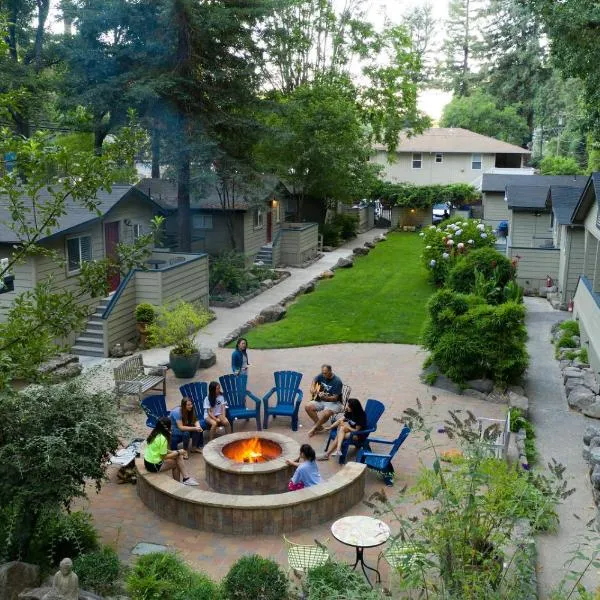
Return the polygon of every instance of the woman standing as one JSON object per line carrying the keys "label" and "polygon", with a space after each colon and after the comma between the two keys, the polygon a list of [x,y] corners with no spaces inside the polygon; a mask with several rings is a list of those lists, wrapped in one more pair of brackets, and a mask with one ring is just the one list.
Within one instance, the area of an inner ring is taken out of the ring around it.
{"label": "woman standing", "polygon": [[173,478],[177,481],[180,481],[180,474],[183,478],[182,480],[184,485],[193,486],[199,485],[197,481],[189,475],[185,466],[183,459],[183,450],[168,451],[171,435],[171,421],[169,417],[160,417],[156,425],[146,440],[147,444],[144,453],[144,464],[147,471],[151,473],[165,472],[171,470]]}
{"label": "woman standing", "polygon": [[213,381],[209,383],[208,395],[204,400],[203,409],[204,407],[204,420],[210,428],[209,436],[210,440],[214,439],[215,434],[219,426],[223,426],[228,434],[230,431],[230,424],[226,416],[226,404],[219,382]]}
{"label": "woman standing", "polygon": [[344,411],[344,416],[330,425],[324,428],[326,430],[337,429],[337,434],[334,442],[328,451],[318,457],[318,460],[328,460],[332,454],[338,456],[341,454],[342,445],[345,439],[347,439],[354,433],[366,428],[366,415],[362,406],[359,400],[355,398],[349,398]]}
{"label": "woman standing", "polygon": [[236,343],[236,347],[232,354],[232,372],[236,375],[247,374],[249,365],[247,353],[247,348],[248,346],[246,338],[239,338]]}
{"label": "woman standing", "polygon": [[203,444],[203,430],[196,414],[192,400],[189,398],[182,398],[180,406],[172,410],[170,414],[171,424],[171,433],[170,450],[176,450],[179,443],[181,441],[185,452],[184,459],[188,458],[187,454],[190,449],[190,440],[192,444],[191,452],[201,453]]}

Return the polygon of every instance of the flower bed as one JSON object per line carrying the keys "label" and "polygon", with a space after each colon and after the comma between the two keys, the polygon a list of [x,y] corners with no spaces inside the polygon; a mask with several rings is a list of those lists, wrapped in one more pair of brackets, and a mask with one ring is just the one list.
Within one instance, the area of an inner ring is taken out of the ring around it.
{"label": "flower bed", "polygon": [[285,271],[272,270],[273,279],[266,279],[257,283],[257,287],[243,294],[234,294],[226,292],[210,296],[209,305],[213,307],[235,308],[241,305],[283,281],[289,277],[290,273]]}

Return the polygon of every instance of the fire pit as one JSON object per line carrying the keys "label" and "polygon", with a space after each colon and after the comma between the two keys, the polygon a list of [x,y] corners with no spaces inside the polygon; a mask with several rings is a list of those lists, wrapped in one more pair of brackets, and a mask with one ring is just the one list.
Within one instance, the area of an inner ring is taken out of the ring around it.
{"label": "fire pit", "polygon": [[205,461],[206,479],[209,486],[217,492],[240,495],[257,495],[287,492],[287,484],[295,468],[286,465],[286,459],[297,460],[299,453],[299,444],[290,438],[280,434],[262,431],[263,432],[243,432],[226,435],[209,442],[205,447],[203,453]]}

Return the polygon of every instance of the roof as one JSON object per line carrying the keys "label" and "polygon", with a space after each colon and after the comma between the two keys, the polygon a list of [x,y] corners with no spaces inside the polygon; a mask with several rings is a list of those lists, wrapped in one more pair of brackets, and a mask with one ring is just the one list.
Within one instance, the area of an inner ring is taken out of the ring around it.
{"label": "roof", "polygon": [[587,176],[578,175],[560,176],[513,174],[483,174],[481,192],[505,192],[508,185],[531,186],[546,186],[547,188],[553,185],[576,187],[583,188],[588,180]]}
{"label": "roof", "polygon": [[582,193],[577,205],[573,211],[571,221],[573,223],[583,223],[592,205],[594,198],[598,204],[600,212],[600,172],[595,172],[587,180],[585,188]]}
{"label": "roof", "polygon": [[[133,189],[137,194],[160,210],[160,206],[156,204],[145,194],[130,185],[113,185],[110,192],[101,188],[96,193],[98,214],[93,212],[83,205],[71,199],[66,200],[65,214],[58,218],[58,226],[53,228],[49,233],[40,238],[40,242],[85,225],[90,225],[106,216],[116,205],[129,196]],[[4,198],[0,198],[0,243],[17,243],[21,241],[17,234],[5,223],[13,221],[7,202]],[[43,204],[45,199],[50,200],[52,195],[45,189],[41,189],[35,205]],[[24,198],[25,208],[33,209],[31,198]]]}
{"label": "roof", "polygon": [[577,187],[557,186],[551,186],[548,195],[548,202],[551,206],[553,211],[556,223],[560,225],[567,225],[572,223],[572,218],[573,212],[578,203],[581,196],[581,188]]}
{"label": "roof", "polygon": [[[456,153],[481,153],[494,154],[498,153],[509,154],[532,154],[529,150],[520,147],[491,137],[486,136],[461,128],[430,128],[420,134],[410,137],[406,132],[400,135],[396,152],[433,152]],[[374,149],[379,150],[386,150],[386,147],[380,144],[375,144]]]}
{"label": "roof", "polygon": [[[152,178],[144,178],[135,187],[148,195],[165,209],[172,210],[177,210],[177,183],[171,180]],[[246,185],[239,195],[235,199],[235,205],[232,210],[246,211],[257,203],[267,199],[274,194],[279,182],[275,177],[265,176],[255,183]],[[210,184],[202,195],[192,190],[190,197],[190,205],[192,209],[223,210],[223,205],[215,186]]]}
{"label": "roof", "polygon": [[509,185],[506,189],[506,199],[508,204],[508,208],[514,210],[544,210],[546,207],[546,200],[548,192],[548,187],[542,186],[529,186]]}

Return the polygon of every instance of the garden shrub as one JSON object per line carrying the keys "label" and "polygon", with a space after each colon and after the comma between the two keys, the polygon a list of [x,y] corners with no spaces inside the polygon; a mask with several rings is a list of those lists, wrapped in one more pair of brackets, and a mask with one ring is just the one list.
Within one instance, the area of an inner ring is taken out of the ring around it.
{"label": "garden shrub", "polygon": [[126,591],[131,600],[221,600],[220,587],[203,573],[193,571],[178,555],[170,553],[153,553],[139,557],[126,579]]}
{"label": "garden shrub", "polygon": [[341,239],[345,241],[356,237],[358,230],[358,219],[356,215],[352,214],[345,214],[336,214],[332,220],[332,225],[338,228]]}
{"label": "garden shrub", "polygon": [[232,294],[237,294],[243,292],[248,286],[248,279],[245,267],[245,255],[233,251],[223,253],[218,256],[211,256],[209,262],[209,279],[210,293],[217,292],[228,292]]}
{"label": "garden shrub", "polygon": [[146,303],[141,303],[136,306],[135,313],[136,322],[141,323],[149,324],[153,322],[156,316],[156,310],[152,304]]}
{"label": "garden shrub", "polygon": [[451,218],[438,225],[433,225],[426,229],[420,234],[423,238],[424,248],[422,256],[423,263],[429,271],[433,280],[437,284],[442,284],[446,281],[449,271],[460,258],[479,248],[494,248],[495,238],[492,228],[476,219]]}
{"label": "garden shrub", "polygon": [[488,283],[491,289],[487,290],[485,296],[488,301],[497,304],[503,300],[503,289],[514,279],[515,270],[510,260],[493,248],[487,247],[473,250],[464,256],[459,258],[448,274],[446,284],[455,291],[466,294],[475,292],[479,278]]}
{"label": "garden shrub", "polygon": [[580,334],[580,330],[578,321],[572,320],[568,320],[560,323],[559,328],[562,331],[569,333],[570,335],[574,335],[579,336]]}
{"label": "garden shrub", "polygon": [[461,383],[470,379],[488,377],[499,383],[506,383],[518,380],[527,368],[528,357],[525,345],[526,331],[524,324],[525,310],[523,305],[510,302],[496,306],[488,305],[483,299],[476,296],[459,294],[446,289],[434,294],[429,303],[429,318],[424,330],[423,345],[430,351],[434,362],[442,372],[455,381]]}
{"label": "garden shrub", "polygon": [[228,600],[282,600],[287,599],[289,583],[285,573],[281,569],[277,563],[272,560],[256,555],[244,556],[234,563],[222,582],[224,592]]}
{"label": "garden shrub", "polygon": [[323,245],[326,246],[336,247],[336,246],[340,245],[341,240],[341,236],[340,227],[330,223],[326,223],[319,226],[320,232],[323,237]]}
{"label": "garden shrub", "polygon": [[586,348],[582,348],[579,352],[578,359],[583,363],[589,364],[588,349]]}
{"label": "garden shrub", "polygon": [[362,574],[352,569],[349,564],[330,561],[323,565],[310,569],[307,574],[304,583],[304,590],[307,600],[368,600],[382,598],[379,594],[371,589]]}
{"label": "garden shrub", "polygon": [[78,575],[80,587],[86,590],[94,592],[100,595],[112,595],[118,588],[118,584],[123,571],[123,567],[116,551],[108,546],[106,546],[97,551],[83,554],[74,560],[73,569]]}

